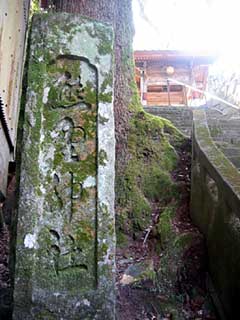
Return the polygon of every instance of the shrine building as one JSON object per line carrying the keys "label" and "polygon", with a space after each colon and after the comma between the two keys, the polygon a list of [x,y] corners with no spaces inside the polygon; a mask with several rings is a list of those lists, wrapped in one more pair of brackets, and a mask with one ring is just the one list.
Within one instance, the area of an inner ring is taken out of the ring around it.
{"label": "shrine building", "polygon": [[[134,55],[136,70],[135,76],[141,99],[143,106],[193,106],[200,105],[205,103],[205,95],[201,92],[206,90],[209,65],[214,62],[214,57],[205,55],[194,55],[183,52],[166,50],[156,51],[147,51],[135,51]],[[194,91],[191,87],[198,89]]]}

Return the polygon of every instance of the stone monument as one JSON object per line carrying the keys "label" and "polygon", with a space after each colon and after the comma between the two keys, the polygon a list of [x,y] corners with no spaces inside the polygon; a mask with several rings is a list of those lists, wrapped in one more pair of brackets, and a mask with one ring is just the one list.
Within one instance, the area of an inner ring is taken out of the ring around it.
{"label": "stone monument", "polygon": [[110,26],[76,15],[57,13],[53,14],[41,14],[34,17],[30,39],[25,113],[21,171],[17,234],[14,303],[14,319],[67,319],[114,319],[115,222],[114,217],[114,161],[115,149],[113,103],[113,73],[112,69],[113,47],[113,34]]}

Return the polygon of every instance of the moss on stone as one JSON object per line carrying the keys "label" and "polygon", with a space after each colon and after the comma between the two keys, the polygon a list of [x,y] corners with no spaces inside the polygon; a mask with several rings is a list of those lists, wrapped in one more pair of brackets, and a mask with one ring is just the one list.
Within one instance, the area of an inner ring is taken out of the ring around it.
{"label": "moss on stone", "polygon": [[234,190],[237,194],[240,194],[239,177],[239,173],[237,169],[227,158],[216,145],[213,141],[210,135],[209,129],[205,117],[205,113],[201,110],[194,111],[195,123],[195,135],[197,140],[200,147],[206,154],[211,163],[221,174],[228,183]]}
{"label": "moss on stone", "polygon": [[106,102],[111,103],[112,101],[112,92],[107,92],[109,93],[99,93],[99,101],[104,102]]}
{"label": "moss on stone", "polygon": [[101,125],[105,125],[105,122],[106,124],[109,120],[110,119],[106,118],[99,114],[98,116],[98,120]]}
{"label": "moss on stone", "polygon": [[103,166],[106,165],[107,157],[107,155],[106,151],[102,150],[100,150],[98,156],[98,163]]}
{"label": "moss on stone", "polygon": [[[51,302],[55,292],[59,293],[66,305],[75,305],[76,299],[81,303],[84,297],[89,298],[90,307],[82,306],[73,310],[61,310],[62,316],[74,318],[92,319],[105,308],[106,297],[112,296],[112,266],[108,262],[113,259],[108,250],[113,247],[115,238],[112,214],[107,207],[112,201],[111,195],[107,200],[107,205],[101,207],[97,214],[97,206],[101,201],[101,195],[97,198],[97,187],[93,186],[96,180],[98,159],[97,150],[97,120],[104,124],[109,120],[107,118],[97,119],[97,103],[111,101],[112,90],[111,81],[112,34],[111,29],[103,25],[87,20],[85,26],[83,18],[61,13],[54,16],[42,14],[35,18],[35,26],[32,33],[30,58],[28,72],[28,91],[26,119],[24,123],[24,141],[23,166],[29,177],[23,183],[27,186],[28,200],[23,203],[25,221],[19,229],[19,254],[20,266],[24,269],[19,272],[24,284],[18,291],[17,298],[22,294],[23,300],[32,293],[31,280],[34,276],[34,284],[44,292],[44,296],[36,298],[35,302],[36,319],[52,319],[52,314],[48,312],[47,306],[56,306],[53,312],[54,316],[59,312],[60,298]],[[23,242],[26,231],[36,237],[37,247],[26,249]],[[86,33],[86,24],[90,26],[94,35],[92,40]],[[96,289],[97,277],[101,278],[104,288]],[[102,152],[99,158],[103,166],[107,159],[106,154]],[[82,33],[74,51],[74,44],[77,33]],[[98,60],[98,69],[90,64],[87,58],[93,63]],[[90,310],[92,315],[88,317],[85,307]],[[81,41],[87,43],[86,48],[79,44]],[[104,55],[108,54],[108,58],[99,56],[98,51]],[[100,96],[97,87],[100,83]],[[98,39],[97,33],[101,34],[101,39]],[[94,303],[100,299],[99,306]],[[74,55],[79,51],[79,57]],[[26,295],[20,292],[26,290]],[[48,30],[46,35],[44,30]]]}
{"label": "moss on stone", "polygon": [[107,73],[105,74],[104,75],[104,79],[101,85],[100,91],[101,90],[102,92],[105,91],[108,87],[112,87],[113,80],[113,76],[112,73]]}
{"label": "moss on stone", "polygon": [[98,25],[96,29],[95,28],[96,35],[99,40],[98,47],[98,53],[101,55],[112,54],[112,45],[110,40],[109,42],[109,36],[110,35],[106,34],[106,29],[99,24]]}
{"label": "moss on stone", "polygon": [[168,207],[161,213],[160,217],[159,222],[157,226],[159,235],[160,235],[161,240],[161,244],[162,248],[165,248],[169,242],[173,240],[174,236],[174,228],[172,222],[173,218],[175,215],[176,208],[174,207]]}
{"label": "moss on stone", "polygon": [[173,242],[173,247],[182,252],[183,251],[189,248],[189,247],[193,242],[195,235],[191,232],[184,232],[186,233],[182,233],[178,235],[177,235]]}
{"label": "moss on stone", "polygon": [[87,82],[85,87],[84,88],[84,99],[86,103],[92,104],[96,104],[96,90],[92,85],[90,82]]}
{"label": "moss on stone", "polygon": [[164,171],[161,169],[157,167],[151,167],[151,165],[147,173],[151,172],[151,175],[149,174],[144,175],[142,183],[143,183],[143,192],[146,198],[153,201],[156,201],[160,199],[165,202],[169,202],[172,198],[176,197],[177,191],[176,185],[173,182],[168,172]]}
{"label": "moss on stone", "polygon": [[118,248],[122,248],[127,246],[128,242],[128,238],[127,238],[126,234],[123,233],[122,230],[118,229],[117,232],[117,242],[116,244]]}
{"label": "moss on stone", "polygon": [[171,173],[176,165],[178,157],[174,148],[178,146],[183,142],[184,138],[180,132],[167,120],[149,114],[144,111],[140,103],[138,94],[136,90],[135,84],[133,84],[133,91],[132,100],[129,108],[132,113],[128,135],[128,144],[129,160],[126,166],[123,176],[116,178],[117,196],[117,200],[120,208],[118,213],[124,216],[127,221],[119,220],[119,222],[124,224],[120,227],[128,233],[135,233],[143,230],[151,224],[151,215],[152,211],[151,204],[152,201],[159,201],[167,206],[171,201],[172,198],[177,198],[177,188],[171,178]]}
{"label": "moss on stone", "polygon": [[39,312],[37,313],[39,314],[35,315],[35,319],[38,320],[57,320],[57,316],[53,314],[53,313],[48,310],[43,310]]}

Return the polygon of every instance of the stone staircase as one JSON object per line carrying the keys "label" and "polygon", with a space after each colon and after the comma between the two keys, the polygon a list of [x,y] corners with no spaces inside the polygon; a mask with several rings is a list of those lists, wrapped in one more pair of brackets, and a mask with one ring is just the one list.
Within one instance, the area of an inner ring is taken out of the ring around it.
{"label": "stone staircase", "polygon": [[230,107],[227,107],[223,105],[219,105],[215,106],[212,106],[205,108],[207,119],[209,129],[213,140],[216,144],[231,162],[240,170],[240,110],[236,110]]}
{"label": "stone staircase", "polygon": [[145,107],[144,109],[145,111],[154,115],[159,116],[165,118],[169,120],[183,133],[187,136],[189,137],[191,136],[192,126],[192,112],[191,108],[187,107],[177,106],[179,107],[173,106],[155,106],[153,107]]}
{"label": "stone staircase", "polygon": [[[214,105],[213,104],[206,107],[200,107],[205,109],[208,124],[211,135],[213,139],[216,144],[230,161],[240,170],[240,111],[228,106],[219,103]],[[158,116],[165,118],[169,120],[184,134],[189,137],[191,137],[193,117],[192,114],[192,108],[188,107],[164,106],[155,106],[153,107],[145,107],[144,110],[149,113]]]}

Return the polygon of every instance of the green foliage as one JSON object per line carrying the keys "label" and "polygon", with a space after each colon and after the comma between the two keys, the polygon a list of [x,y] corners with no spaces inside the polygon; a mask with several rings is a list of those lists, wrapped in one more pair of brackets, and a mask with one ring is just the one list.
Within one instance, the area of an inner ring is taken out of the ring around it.
{"label": "green foliage", "polygon": [[160,200],[163,195],[163,200],[166,202],[172,201],[170,200],[177,195],[176,185],[173,183],[169,174],[161,169],[155,166],[152,167],[150,167],[148,171],[152,173],[150,174],[144,175],[143,178],[143,190],[145,197],[151,200],[154,201]]}
{"label": "green foliage", "polygon": [[161,240],[161,244],[162,248],[165,248],[167,244],[171,241],[174,236],[174,229],[172,224],[172,220],[175,214],[176,209],[174,206],[170,207],[172,206],[168,207],[161,213],[158,225],[157,226],[159,235],[160,233]]}

